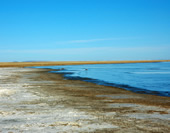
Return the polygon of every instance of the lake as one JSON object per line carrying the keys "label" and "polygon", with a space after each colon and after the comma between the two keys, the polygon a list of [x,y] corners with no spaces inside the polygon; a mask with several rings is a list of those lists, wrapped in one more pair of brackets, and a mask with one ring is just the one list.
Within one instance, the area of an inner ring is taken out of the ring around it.
{"label": "lake", "polygon": [[37,67],[40,68],[47,68],[58,69],[61,71],[51,71],[55,73],[60,73],[64,74],[64,77],[68,79],[77,80],[82,80],[87,82],[91,82],[102,85],[111,86],[122,88],[138,93],[143,93],[156,95],[165,96],[170,96],[170,62],[163,62],[159,63],[138,63],[116,64],[103,64],[83,65],[79,65],[57,66],[53,66]]}

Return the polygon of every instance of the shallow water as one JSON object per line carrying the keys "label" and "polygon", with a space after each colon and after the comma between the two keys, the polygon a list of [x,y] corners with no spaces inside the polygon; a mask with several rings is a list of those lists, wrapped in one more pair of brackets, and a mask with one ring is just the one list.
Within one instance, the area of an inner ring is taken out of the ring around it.
{"label": "shallow water", "polygon": [[[81,80],[109,86],[113,86],[122,88],[136,92],[141,93],[147,93],[157,95],[166,96],[170,97],[170,62],[163,62],[159,63],[138,63],[118,64],[105,64],[85,65],[76,65],[60,66],[56,66],[44,67],[44,68],[62,69],[59,71],[52,71],[55,72],[60,73],[64,73],[66,78],[71,79],[77,79]],[[43,67],[39,67],[39,68],[43,68]]]}

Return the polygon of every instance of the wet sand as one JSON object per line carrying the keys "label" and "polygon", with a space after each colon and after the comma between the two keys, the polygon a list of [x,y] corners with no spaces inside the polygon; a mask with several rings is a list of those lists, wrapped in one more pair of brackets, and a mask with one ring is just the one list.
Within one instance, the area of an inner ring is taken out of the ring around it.
{"label": "wet sand", "polygon": [[42,132],[80,132],[113,133],[111,132],[120,133],[128,132],[130,133],[134,133],[169,132],[170,130],[170,97],[165,97],[142,94],[138,94],[119,88],[103,86],[76,80],[65,80],[61,74],[48,73],[50,69],[19,68],[12,67],[14,68],[0,68],[0,133],[9,132],[13,133],[18,132],[30,133],[35,132],[37,133]]}

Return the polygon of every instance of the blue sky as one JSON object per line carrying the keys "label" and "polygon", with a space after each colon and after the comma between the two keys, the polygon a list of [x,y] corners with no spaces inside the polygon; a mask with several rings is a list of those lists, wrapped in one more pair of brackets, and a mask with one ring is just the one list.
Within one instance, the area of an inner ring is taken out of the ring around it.
{"label": "blue sky", "polygon": [[11,61],[61,61],[102,60],[137,60],[170,59],[170,0],[0,0],[0,62]]}

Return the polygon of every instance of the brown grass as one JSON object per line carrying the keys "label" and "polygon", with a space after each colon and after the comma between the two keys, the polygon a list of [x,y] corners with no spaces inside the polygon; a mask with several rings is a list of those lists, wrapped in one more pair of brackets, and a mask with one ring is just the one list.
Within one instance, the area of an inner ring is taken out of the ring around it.
{"label": "brown grass", "polygon": [[0,67],[20,67],[35,66],[47,66],[62,65],[75,65],[90,64],[115,64],[130,63],[147,63],[162,62],[170,62],[170,60],[139,60],[137,61],[54,61],[38,62],[0,62]]}

